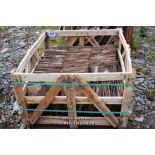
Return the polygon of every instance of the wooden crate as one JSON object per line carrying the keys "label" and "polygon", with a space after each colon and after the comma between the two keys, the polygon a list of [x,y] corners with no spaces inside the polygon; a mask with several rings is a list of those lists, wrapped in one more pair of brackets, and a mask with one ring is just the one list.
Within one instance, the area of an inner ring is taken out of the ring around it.
{"label": "wooden crate", "polygon": [[[118,128],[126,127],[128,115],[124,115],[123,113],[128,111],[128,105],[132,98],[132,86],[125,86],[126,83],[132,82],[135,76],[132,67],[130,53],[130,48],[123,36],[122,29],[104,29],[100,30],[56,30],[51,32],[53,41],[58,37],[62,37],[66,39],[65,47],[50,47],[50,41],[49,32],[44,32],[28,51],[16,70],[11,71],[13,80],[17,82],[14,86],[14,90],[18,103],[24,108],[35,109],[36,111],[30,111],[24,110],[22,114],[23,122],[27,125],[33,125],[40,124],[44,125],[48,124],[53,125],[66,126],[72,128],[77,128],[81,126],[94,127],[101,126]],[[96,36],[110,36],[114,38],[114,43],[109,45],[100,45],[95,39]],[[109,83],[114,84],[121,83],[125,85],[121,86],[91,86],[88,84],[105,84]],[[50,86],[42,86],[42,84],[47,84],[51,83],[56,84],[66,83],[73,84],[77,84],[77,86],[64,86],[60,85]],[[81,114],[75,111],[79,111],[82,110],[103,112],[99,114],[89,113]],[[41,111],[54,109],[59,110],[68,110],[68,113],[64,112],[64,113],[59,112],[51,113],[44,111]],[[30,82],[36,82],[38,85],[30,85]],[[89,42],[90,46],[85,46],[85,42]],[[121,113],[119,114],[112,114],[116,111]],[[107,66],[112,68],[108,69],[107,70]]]}

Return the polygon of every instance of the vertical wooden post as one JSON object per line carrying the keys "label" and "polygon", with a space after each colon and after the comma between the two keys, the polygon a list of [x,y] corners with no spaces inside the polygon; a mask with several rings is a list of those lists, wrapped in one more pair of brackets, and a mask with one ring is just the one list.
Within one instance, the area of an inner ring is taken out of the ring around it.
{"label": "vertical wooden post", "polygon": [[[123,98],[121,109],[121,112],[128,112],[128,108],[130,101],[131,103],[133,91],[133,86],[126,86],[128,87],[124,87]],[[121,114],[120,117],[120,124],[119,128],[126,128],[127,127],[128,115],[125,115]],[[127,77],[125,81],[126,85],[128,83],[130,83],[134,81],[132,79]]]}
{"label": "vertical wooden post", "polygon": [[120,40],[118,35],[114,37],[114,44],[116,49],[118,50],[120,46]]}
{"label": "vertical wooden post", "polygon": [[73,26],[65,26],[65,30],[73,30]]}
{"label": "vertical wooden post", "polygon": [[[68,100],[67,106],[68,110],[71,110],[76,111],[76,107],[75,94],[75,87],[73,86],[69,86],[71,87],[67,87],[63,88],[65,89],[65,91],[67,98],[67,102]],[[79,127],[78,126],[76,123],[77,123],[77,116],[76,112],[68,112],[69,122],[74,124],[70,124],[70,128],[74,129]],[[67,82],[71,83],[75,80],[73,79],[71,79],[73,78],[68,76],[66,78]]]}
{"label": "vertical wooden post", "polygon": [[84,46],[84,42],[85,38],[83,37],[79,37],[79,46],[83,47]]}
{"label": "vertical wooden post", "polygon": [[[20,106],[24,107],[22,108],[27,108],[26,101],[24,95],[24,91],[21,85],[14,85],[13,89],[14,87],[14,89],[16,100],[19,102]],[[25,126],[29,127],[30,126],[29,119],[28,111],[23,111],[22,116],[22,120]],[[12,70],[11,75],[12,79],[13,79],[18,82],[20,81],[20,77],[18,76],[14,76],[14,74],[12,74],[16,71]]]}
{"label": "vertical wooden post", "polygon": [[[75,88],[73,87],[67,87],[66,90],[66,94],[68,102],[67,105],[68,110],[72,110],[76,111],[76,107],[75,96]],[[76,124],[77,122],[77,117],[76,112],[69,112],[68,115],[71,122],[72,123],[74,124],[70,124],[70,128],[78,128],[78,125]]]}
{"label": "vertical wooden post", "polygon": [[128,44],[131,44],[133,31],[133,26],[129,26],[127,27],[126,36],[125,37]]}
{"label": "vertical wooden post", "polygon": [[[24,108],[27,108],[26,101],[24,97],[24,92],[21,85],[16,85],[15,84],[14,89],[16,96],[16,98],[20,105],[21,106]],[[22,119],[25,126],[29,127],[30,123],[29,125],[29,118],[28,111],[23,111],[22,115]]]}
{"label": "vertical wooden post", "polygon": [[47,32],[46,32],[45,45],[45,46],[47,50],[50,46],[50,39],[47,34]]}

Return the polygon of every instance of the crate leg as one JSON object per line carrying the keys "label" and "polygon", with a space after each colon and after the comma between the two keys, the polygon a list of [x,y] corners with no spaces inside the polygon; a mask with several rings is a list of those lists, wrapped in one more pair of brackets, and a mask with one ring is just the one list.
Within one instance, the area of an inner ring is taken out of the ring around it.
{"label": "crate leg", "polygon": [[[66,87],[66,90],[65,90],[68,102],[67,105],[68,110],[72,110],[76,111],[76,107],[75,96],[75,88],[73,87]],[[76,124],[77,122],[77,117],[76,112],[68,112],[69,120],[70,121],[72,121],[70,122],[74,124],[70,124],[70,128],[74,129],[78,128],[78,125]]]}
{"label": "crate leg", "polygon": [[[23,87],[19,85],[15,85],[14,88],[14,89],[16,96],[17,101],[18,101],[23,108],[27,108],[26,102],[24,96],[24,92],[22,88]],[[28,111],[23,111],[22,116],[22,120],[23,122],[26,127],[30,127],[30,125]]]}
{"label": "crate leg", "polygon": [[45,47],[47,50],[50,46],[50,39],[46,33],[45,43]]}
{"label": "crate leg", "polygon": [[[127,86],[129,87],[125,87],[124,90],[123,95],[123,99],[122,103],[121,112],[128,112],[128,108],[130,101],[131,103],[132,97],[133,87],[131,86]],[[127,127],[128,115],[123,115],[123,113],[120,117],[120,124],[119,128],[126,128]],[[130,81],[131,83],[131,80],[126,80],[127,82],[126,83]]]}

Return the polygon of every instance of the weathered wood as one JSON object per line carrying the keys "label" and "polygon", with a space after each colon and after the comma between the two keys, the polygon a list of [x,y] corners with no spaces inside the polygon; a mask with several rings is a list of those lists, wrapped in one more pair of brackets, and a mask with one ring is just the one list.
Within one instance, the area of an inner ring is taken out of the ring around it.
{"label": "weathered wood", "polygon": [[85,37],[79,37],[79,46],[82,46],[82,48],[85,44]]}
{"label": "weathered wood", "polygon": [[127,68],[128,66],[127,71],[128,72],[132,73],[132,65],[131,61],[130,50],[129,46],[126,41],[123,35],[122,29],[119,29],[119,37],[123,46],[126,53],[127,63]]}
{"label": "weathered wood", "polygon": [[46,35],[45,31],[39,38],[32,46],[28,51],[24,58],[23,58],[16,71],[16,72],[20,73],[18,72],[23,72],[23,71],[26,66],[28,62],[31,58],[35,52],[37,48],[41,45],[44,40],[46,36]]}
{"label": "weathered wood", "polygon": [[102,35],[107,36],[114,35],[118,35],[119,31],[118,29],[104,29],[100,30],[54,30],[54,31],[58,37],[61,36],[104,36]]}
{"label": "weathered wood", "polygon": [[127,43],[131,44],[133,31],[133,26],[129,26],[128,25],[126,34],[125,38],[127,41]]}
{"label": "weathered wood", "polygon": [[94,47],[100,47],[100,46],[97,41],[96,41],[94,37],[90,36],[85,38],[90,42],[90,44]]}
{"label": "weathered wood", "polygon": [[[132,98],[133,87],[131,86],[127,86],[129,87],[124,87],[123,97],[121,109],[121,112],[128,112],[128,107],[129,109],[128,105],[129,107],[129,102],[131,102]],[[127,126],[128,115],[120,115],[120,123],[119,128],[126,128]],[[129,80],[128,77],[126,77],[125,83],[132,82],[130,78]]]}
{"label": "weathered wood", "polygon": [[[49,105],[54,99],[57,94],[61,91],[62,87],[60,86],[54,86],[50,88],[46,95],[40,102],[36,109],[37,110],[42,110],[46,109]],[[33,124],[37,121],[40,116],[41,116],[42,112],[33,112],[30,119],[31,124]],[[56,83],[59,83],[63,81],[65,77],[64,76],[61,76],[57,79]]]}
{"label": "weathered wood", "polygon": [[76,41],[78,38],[79,37],[69,37],[67,41],[67,44],[65,45],[69,46],[73,46],[73,45]]}
{"label": "weathered wood", "polygon": [[[131,78],[133,78],[130,54],[130,49],[123,36],[122,30],[118,29],[104,30],[71,30],[55,31],[57,37],[69,37],[67,46],[73,46],[76,41],[78,47],[49,47],[49,39],[46,35],[46,32],[38,39],[28,52],[20,64],[16,72],[13,73],[13,76],[16,81],[43,82],[60,82],[64,83],[67,81],[63,81],[64,77],[69,76],[73,77],[77,75],[80,84],[86,84],[86,82],[106,83],[109,82],[114,83],[131,82]],[[20,93],[22,97],[17,98],[18,101],[22,100],[23,107],[29,106],[37,105],[36,110],[42,110],[47,109],[50,104],[58,104],[50,107],[56,108],[67,103],[68,110],[76,110],[76,106],[78,103],[78,110],[83,109],[82,104],[87,107],[89,111],[93,108],[103,112],[111,112],[108,107],[113,108],[113,107],[121,106],[121,112],[128,112],[128,104],[131,99],[132,89],[131,87],[118,86],[113,88],[109,86],[105,87],[91,87],[87,86],[75,87],[76,91],[71,87],[66,87],[66,97],[64,91],[61,91],[62,87],[60,86],[53,86],[50,88],[46,85],[48,92],[44,97],[45,93],[37,94],[42,96],[25,96],[24,90],[26,90],[27,85],[18,87],[18,96]],[[49,124],[58,124],[60,125],[64,123],[72,128],[77,127],[77,124],[67,124],[65,119],[78,121],[79,122],[83,117],[77,117],[76,113],[69,113],[67,117],[41,116],[43,112],[28,112],[26,115],[24,110],[23,118],[32,124],[38,123]],[[127,116],[120,115],[120,123],[115,115],[110,114],[108,115],[103,115],[103,118],[92,117],[94,118],[84,117],[91,123],[95,122],[95,125],[104,125],[118,127],[119,122],[121,127],[126,125]],[[115,37],[114,45],[108,45],[99,47],[98,36],[111,36],[110,40]],[[86,45],[85,38],[88,44],[90,43],[93,47],[82,47]],[[23,73],[26,67],[28,66],[26,71],[27,73]],[[87,73],[91,71],[97,73]],[[32,114],[30,118],[27,115]],[[122,54],[123,48],[125,52]],[[95,108],[91,105],[95,105]],[[118,54],[119,62],[117,56]],[[43,56],[41,60],[41,56]],[[77,94],[82,93],[84,94]]]}
{"label": "weathered wood", "polygon": [[[79,87],[83,93],[87,96],[90,101],[94,103],[94,105],[99,111],[104,112],[104,111],[107,112],[111,112],[104,102],[101,100],[100,99],[96,94],[91,88],[92,87],[86,86],[79,86]],[[117,127],[119,125],[119,121],[118,120],[113,114],[107,115],[103,114],[107,120],[109,122],[113,125],[111,126]],[[85,80],[78,74],[77,73],[78,82],[81,84],[87,84]]]}
{"label": "weathered wood", "polygon": [[120,48],[119,47],[119,36],[115,36],[114,39],[114,44],[116,49]]}
{"label": "weathered wood", "polygon": [[46,32],[46,37],[44,43],[45,41],[45,47],[47,50],[50,46],[50,39],[47,35],[47,34]]}
{"label": "weathered wood", "polygon": [[[124,97],[100,97],[99,95],[99,97],[104,103],[105,101],[107,105],[120,105],[123,98]],[[40,103],[40,101],[45,97],[43,96],[25,96],[26,103],[29,104],[36,104]],[[56,96],[52,103],[50,104],[67,104],[68,102],[66,96]],[[81,96],[82,97],[76,96],[75,95],[75,100],[76,104],[93,104],[93,103],[89,101],[87,97]]]}
{"label": "weathered wood", "polygon": [[115,49],[114,45],[105,45],[104,48],[100,47],[93,48],[91,54],[89,61],[89,64],[91,72],[94,72],[95,68],[98,67],[99,72],[117,72],[116,63],[117,65],[118,61],[116,58],[116,47]]}
{"label": "weathered wood", "polygon": [[[107,120],[105,117],[77,117],[77,124],[80,125],[89,125],[93,126],[91,125],[107,126],[111,126],[111,125]],[[51,124],[64,125],[69,125],[69,119],[68,117],[56,116],[41,116],[37,122],[35,123],[38,124],[42,124],[42,125],[46,124],[50,124],[53,125]]]}
{"label": "weathered wood", "polygon": [[[67,98],[68,103],[67,104],[67,109],[70,110],[76,111],[76,107],[75,94],[75,88],[73,87],[67,87],[66,86],[65,91]],[[68,116],[71,121],[73,119],[74,120],[78,119],[77,118],[76,112],[70,112],[69,111]],[[74,129],[79,127],[75,124],[71,124],[70,127],[70,128],[74,128]]]}
{"label": "weathered wood", "polygon": [[118,55],[120,62],[122,70],[122,72],[123,72],[127,71],[125,70],[125,66],[124,63],[123,58],[119,50],[118,51]]}
{"label": "weathered wood", "polygon": [[[44,73],[40,74],[35,73],[31,74],[33,73],[14,73],[14,76],[18,76],[19,75],[21,79],[21,81],[38,82],[56,82],[56,80],[59,76],[64,75],[71,75],[71,76],[75,74],[76,73]],[[89,82],[90,81],[102,81],[119,80],[124,80],[127,75],[132,78],[134,76],[130,73],[126,72],[117,72],[111,73],[113,72],[108,73],[104,72],[106,73],[79,73],[85,80]]]}
{"label": "weathered wood", "polygon": [[[22,89],[22,86],[19,85],[15,85],[14,87],[14,91],[16,95],[16,98],[20,105],[21,106],[24,108],[27,108],[26,102],[24,97],[24,93]],[[29,126],[29,118],[28,111],[23,111],[22,116],[23,123],[27,126]]]}

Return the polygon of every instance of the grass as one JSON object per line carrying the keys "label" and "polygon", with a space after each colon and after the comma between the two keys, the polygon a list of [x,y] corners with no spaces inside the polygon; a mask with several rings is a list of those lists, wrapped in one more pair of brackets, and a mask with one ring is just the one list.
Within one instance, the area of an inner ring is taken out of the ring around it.
{"label": "grass", "polygon": [[149,30],[147,26],[141,26],[139,32],[140,37],[144,38],[148,37]]}
{"label": "grass", "polygon": [[136,50],[140,49],[141,47],[141,39],[143,38],[147,38],[149,34],[149,30],[148,27],[144,26],[141,26],[138,30],[134,31],[133,36],[133,40],[131,44],[131,49]]}
{"label": "grass", "polygon": [[133,50],[137,50],[141,48],[141,42],[137,39],[133,39],[132,44],[131,42],[131,47]]}
{"label": "grass", "polygon": [[[51,39],[50,40],[50,45],[53,46],[59,46],[60,47],[65,45],[66,43],[66,37],[56,37],[56,40],[55,38]],[[59,28],[59,26],[34,26],[33,28],[36,30],[58,30]]]}
{"label": "grass", "polygon": [[47,29],[52,30],[58,30],[59,28],[59,26],[34,26],[32,27],[36,30],[49,30]]}

